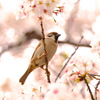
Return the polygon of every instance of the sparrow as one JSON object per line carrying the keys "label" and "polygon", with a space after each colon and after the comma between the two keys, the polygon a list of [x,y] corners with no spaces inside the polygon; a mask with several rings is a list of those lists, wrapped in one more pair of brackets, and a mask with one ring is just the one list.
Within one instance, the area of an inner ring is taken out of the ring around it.
{"label": "sparrow", "polygon": [[[37,46],[32,56],[28,67],[26,71],[23,75],[19,80],[19,81],[22,85],[26,82],[25,81],[30,73],[35,69],[39,67],[43,69],[45,68],[43,68],[45,64],[46,65],[45,57],[45,53],[44,48],[43,39],[42,39]],[[51,32],[47,34],[45,38],[46,54],[48,62],[49,62],[54,55],[57,49],[58,41],[58,37],[61,35],[56,32]]]}

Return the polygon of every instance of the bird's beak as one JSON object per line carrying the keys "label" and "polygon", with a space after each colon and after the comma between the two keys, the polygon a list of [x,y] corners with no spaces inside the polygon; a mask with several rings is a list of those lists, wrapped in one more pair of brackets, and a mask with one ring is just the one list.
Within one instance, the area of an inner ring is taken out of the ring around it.
{"label": "bird's beak", "polygon": [[57,37],[61,36],[61,34],[56,34],[56,38]]}

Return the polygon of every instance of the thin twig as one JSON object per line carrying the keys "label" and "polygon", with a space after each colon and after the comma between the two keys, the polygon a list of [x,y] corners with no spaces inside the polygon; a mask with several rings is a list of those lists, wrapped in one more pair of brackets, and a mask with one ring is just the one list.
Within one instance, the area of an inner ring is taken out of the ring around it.
{"label": "thin twig", "polygon": [[100,77],[100,75],[92,74],[88,73],[90,76],[95,77],[95,76]]}
{"label": "thin twig", "polygon": [[99,78],[96,77],[100,77],[100,75],[92,74],[88,73],[89,75],[97,80],[99,80],[97,84],[96,83],[95,92],[95,100],[97,100],[97,92],[98,90],[97,89],[100,83],[100,82]]}
{"label": "thin twig", "polygon": [[46,71],[48,83],[52,82],[50,80],[50,75],[48,69],[48,61],[46,51],[47,53],[46,49],[45,38],[43,26],[42,19],[41,22],[41,26],[42,32],[43,42],[45,55],[45,59],[46,67]]}
{"label": "thin twig", "polygon": [[85,75],[84,78],[83,78],[88,88],[90,95],[92,100],[95,100],[93,96],[92,92],[88,83],[85,77],[86,77]]}
{"label": "thin twig", "polygon": [[[59,77],[60,76],[62,72],[65,68],[70,60],[76,52],[79,47],[79,46],[78,44],[75,50],[69,58],[59,73],[56,78],[55,81],[56,82]],[[79,42],[79,44],[80,44],[83,38],[83,36],[82,36]]]}
{"label": "thin twig", "polygon": [[100,79],[96,85],[95,90],[95,100],[97,100],[97,89],[100,83]]}

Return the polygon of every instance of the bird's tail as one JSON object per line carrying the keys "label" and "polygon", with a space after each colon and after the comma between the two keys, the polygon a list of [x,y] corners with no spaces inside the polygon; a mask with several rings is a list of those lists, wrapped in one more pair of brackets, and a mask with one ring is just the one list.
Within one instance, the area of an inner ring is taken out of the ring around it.
{"label": "bird's tail", "polygon": [[22,85],[26,82],[25,81],[30,73],[36,68],[32,65],[31,64],[23,75],[19,80],[19,81]]}

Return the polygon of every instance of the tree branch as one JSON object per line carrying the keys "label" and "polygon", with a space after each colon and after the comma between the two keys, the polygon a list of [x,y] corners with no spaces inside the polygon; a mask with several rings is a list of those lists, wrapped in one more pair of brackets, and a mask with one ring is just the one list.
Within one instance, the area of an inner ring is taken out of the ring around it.
{"label": "tree branch", "polygon": [[[79,46],[78,44],[75,50],[69,58],[59,73],[56,78],[55,81],[56,82],[59,77],[60,76],[62,72],[65,68],[70,60],[76,52],[79,47]],[[79,44],[80,44],[83,38],[83,36],[82,36],[79,42]]]}
{"label": "tree branch", "polygon": [[43,26],[42,19],[41,22],[41,26],[42,32],[43,42],[45,55],[45,59],[46,67],[46,71],[48,83],[52,82],[50,80],[50,74],[48,70],[48,61],[46,51],[47,53],[46,49],[45,38]]}
{"label": "tree branch", "polygon": [[92,74],[88,73],[88,75],[89,75],[95,79],[98,80],[98,81],[95,88],[95,100],[97,100],[97,93],[98,89],[97,89],[100,84],[100,78],[97,77],[100,77],[100,75]]}
{"label": "tree branch", "polygon": [[95,90],[95,100],[97,100],[97,89],[100,83],[100,79],[96,85]]}
{"label": "tree branch", "polygon": [[77,43],[76,43],[73,41],[68,40],[66,41],[58,41],[59,44],[67,44],[65,43],[75,46],[79,45],[80,46],[87,47],[91,48],[90,43],[85,44],[83,43],[79,43],[81,44]]}
{"label": "tree branch", "polygon": [[95,100],[93,96],[92,92],[88,83],[85,77],[87,76],[84,76],[83,78],[88,88],[90,95],[92,100]]}

